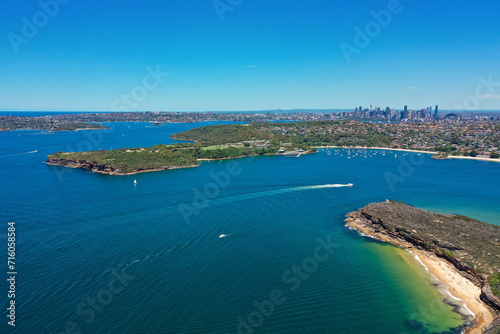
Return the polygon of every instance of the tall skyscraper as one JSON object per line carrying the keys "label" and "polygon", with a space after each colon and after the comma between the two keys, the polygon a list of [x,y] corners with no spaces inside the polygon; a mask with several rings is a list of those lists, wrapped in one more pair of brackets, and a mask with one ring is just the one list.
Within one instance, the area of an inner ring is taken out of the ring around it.
{"label": "tall skyscraper", "polygon": [[438,118],[438,105],[436,105],[435,110],[434,117],[437,118]]}
{"label": "tall skyscraper", "polygon": [[402,117],[400,118],[404,119],[403,118],[407,119],[409,118],[409,114],[407,104],[406,106],[405,104],[404,109],[402,113]]}

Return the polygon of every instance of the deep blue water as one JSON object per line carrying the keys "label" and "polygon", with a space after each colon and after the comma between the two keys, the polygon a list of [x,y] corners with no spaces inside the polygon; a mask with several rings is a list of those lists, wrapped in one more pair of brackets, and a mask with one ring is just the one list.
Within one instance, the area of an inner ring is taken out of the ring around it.
{"label": "deep blue water", "polygon": [[[295,159],[273,156],[204,163],[198,168],[139,174],[130,176],[110,176],[43,164],[51,152],[147,146],[172,142],[170,134],[211,123],[200,124],[168,124],[150,127],[147,123],[110,123],[111,129],[71,132],[16,131],[0,133],[0,160],[2,171],[0,242],[6,242],[7,221],[15,221],[17,229],[17,320],[15,330],[6,325],[6,310],[1,313],[0,333],[72,333],[72,326],[84,333],[406,333],[443,332],[460,323],[459,317],[442,301],[442,297],[427,280],[425,272],[408,266],[405,256],[395,248],[368,240],[344,227],[345,214],[371,202],[394,199],[427,209],[467,215],[500,225],[500,163],[463,160],[433,160],[426,154],[391,152],[365,151],[325,150]],[[439,317],[430,317],[426,311],[437,308],[442,312]],[[354,183],[354,187],[327,187],[322,185]],[[4,281],[0,288],[3,294],[9,289]]]}

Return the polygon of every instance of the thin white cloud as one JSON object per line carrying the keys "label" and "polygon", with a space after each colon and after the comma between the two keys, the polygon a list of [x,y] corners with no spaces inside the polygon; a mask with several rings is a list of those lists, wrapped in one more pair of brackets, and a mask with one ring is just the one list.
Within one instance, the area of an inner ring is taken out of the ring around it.
{"label": "thin white cloud", "polygon": [[500,95],[496,94],[486,94],[484,95],[480,95],[479,98],[482,99],[500,99]]}
{"label": "thin white cloud", "polygon": [[415,90],[419,90],[419,87],[413,86],[407,88],[410,88],[408,89]]}
{"label": "thin white cloud", "polygon": [[256,65],[247,65],[244,67],[251,68],[258,68],[258,66]]}

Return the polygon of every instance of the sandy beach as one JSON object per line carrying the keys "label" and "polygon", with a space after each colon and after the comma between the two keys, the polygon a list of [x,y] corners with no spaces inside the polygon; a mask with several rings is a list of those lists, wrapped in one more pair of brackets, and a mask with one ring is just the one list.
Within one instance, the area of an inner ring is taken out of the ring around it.
{"label": "sandy beach", "polygon": [[443,259],[438,257],[433,253],[417,249],[410,243],[393,238],[387,235],[374,232],[360,224],[354,218],[348,218],[346,226],[373,238],[384,241],[405,249],[414,254],[432,275],[448,288],[451,295],[456,298],[460,299],[459,303],[463,302],[468,310],[473,313],[476,323],[474,327],[468,328],[465,333],[472,334],[478,334],[482,333],[485,327],[493,321],[495,316],[486,305],[480,299],[481,290],[469,280],[460,274],[458,270],[450,263]]}
{"label": "sandy beach", "polygon": [[[433,154],[437,154],[440,152],[430,151],[418,150],[406,149],[402,149],[382,147],[371,147],[355,146],[351,147],[335,146],[321,146],[315,148],[342,148],[347,149],[345,148],[360,149],[368,149],[385,150],[396,151],[411,152],[420,153]],[[500,159],[496,159],[484,157],[457,156],[447,156],[446,160],[447,159],[463,159],[481,161],[496,162],[500,162]]]}
{"label": "sandy beach", "polygon": [[500,162],[500,159],[487,158],[477,157],[458,156],[457,156],[448,156],[448,158],[455,159],[463,159],[481,161],[498,162]]}
{"label": "sandy beach", "polygon": [[481,290],[470,281],[461,275],[455,267],[445,260],[438,257],[434,254],[416,249],[409,250],[417,256],[431,274],[448,287],[451,295],[463,301],[469,310],[473,313],[476,320],[476,325],[467,332],[473,334],[478,334],[483,332],[485,326],[493,322],[494,316],[480,299]]}

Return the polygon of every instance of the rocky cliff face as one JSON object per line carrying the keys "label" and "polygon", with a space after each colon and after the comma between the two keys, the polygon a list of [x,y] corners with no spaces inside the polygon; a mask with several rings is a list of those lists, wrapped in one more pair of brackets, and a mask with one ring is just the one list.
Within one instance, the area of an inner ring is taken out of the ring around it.
{"label": "rocky cliff face", "polygon": [[[135,168],[129,167],[124,170],[116,166],[105,164],[100,164],[94,161],[88,160],[87,159],[67,158],[65,153],[61,153],[57,154],[50,154],[45,162],[50,165],[56,165],[74,168],[80,168],[103,174],[114,175],[130,175],[144,172],[161,171],[171,169],[199,167],[198,163],[194,164],[182,164],[179,166],[173,166],[168,163],[168,161],[162,166],[158,164],[144,164],[147,166],[155,166],[153,167],[144,167],[140,164],[136,164]],[[186,162],[190,163],[191,161]]]}
{"label": "rocky cliff face", "polygon": [[47,164],[52,165],[58,165],[73,168],[80,168],[90,170],[96,172],[106,173],[108,174],[121,173],[110,166],[97,164],[97,163],[84,160],[75,160],[47,157]]}
{"label": "rocky cliff face", "polygon": [[486,326],[484,334],[496,334],[500,333],[500,316],[497,316],[493,322],[490,325]]}

